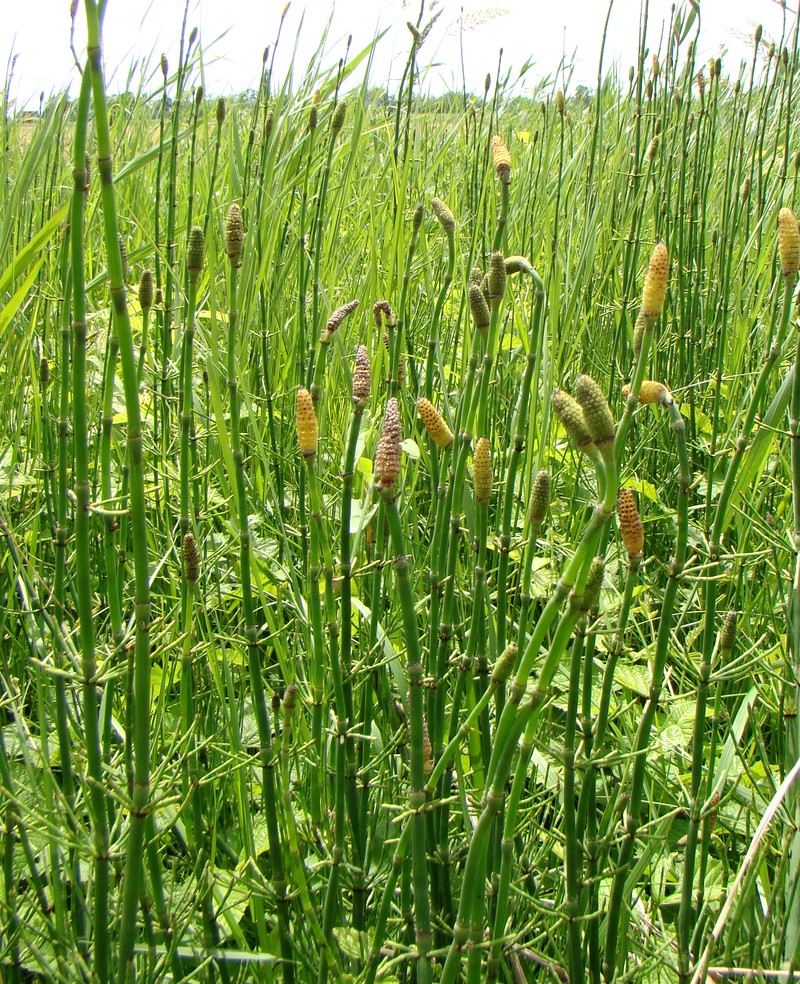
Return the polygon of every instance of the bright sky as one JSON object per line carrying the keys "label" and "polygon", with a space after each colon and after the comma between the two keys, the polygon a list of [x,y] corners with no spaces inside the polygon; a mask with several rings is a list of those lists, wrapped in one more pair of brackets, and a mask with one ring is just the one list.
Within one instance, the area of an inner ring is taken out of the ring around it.
{"label": "bright sky", "polygon": [[[557,70],[563,52],[574,66],[572,85],[595,82],[607,0],[440,0],[425,0],[424,26],[431,10],[442,12],[422,50],[422,62],[432,65],[425,84],[430,91],[461,87],[461,41],[469,89],[480,92],[487,71],[494,76],[500,47],[504,48],[503,65],[513,68],[512,81],[527,60],[533,64],[522,86]],[[295,64],[305,68],[330,21],[323,65],[334,65],[344,53],[348,33],[353,35],[351,54],[367,45],[377,30],[389,29],[379,44],[370,77],[378,86],[400,75],[411,43],[406,21],[416,21],[421,0],[292,0],[285,21],[275,69],[278,74],[286,73],[296,43]],[[188,30],[197,26],[205,52],[205,89],[212,96],[257,87],[264,48],[274,42],[285,0],[189,0]],[[12,55],[17,56],[10,92],[18,107],[36,108],[40,91],[48,95],[73,82],[76,74],[70,50],[69,0],[30,0],[6,5],[0,37],[0,73],[6,76]],[[123,87],[132,68],[135,86],[147,59],[155,71],[162,51],[174,67],[185,0],[108,0],[104,31],[107,73],[115,88]],[[754,25],[763,24],[765,39],[781,39],[785,14],[787,32],[795,23],[797,0],[787,0],[786,12],[778,0],[700,0],[702,56],[723,56],[724,71],[736,75],[739,61],[751,55]],[[635,59],[641,0],[614,0],[606,49],[606,67],[618,60],[624,74]],[[673,0],[650,0],[648,40],[651,51],[657,51]],[[76,48],[82,57],[85,37],[81,2],[76,19]],[[459,28],[463,8],[464,30]]]}

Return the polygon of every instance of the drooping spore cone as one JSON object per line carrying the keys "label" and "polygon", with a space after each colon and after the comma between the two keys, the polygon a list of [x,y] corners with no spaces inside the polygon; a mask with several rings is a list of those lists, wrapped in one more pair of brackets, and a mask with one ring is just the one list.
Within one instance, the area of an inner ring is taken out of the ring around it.
{"label": "drooping spore cone", "polygon": [[355,299],[337,308],[330,316],[326,324],[326,330],[329,336],[334,334],[341,326],[345,320],[359,305],[359,301]]}

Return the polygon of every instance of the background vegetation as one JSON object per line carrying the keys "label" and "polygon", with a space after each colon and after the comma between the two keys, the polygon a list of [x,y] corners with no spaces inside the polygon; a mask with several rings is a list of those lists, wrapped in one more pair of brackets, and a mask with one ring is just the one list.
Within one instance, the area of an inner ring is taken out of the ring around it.
{"label": "background vegetation", "polygon": [[[795,289],[799,245],[792,213],[798,196],[797,27],[773,43],[755,34],[751,63],[739,67],[697,61],[694,6],[678,9],[658,51],[649,51],[645,17],[636,69],[571,98],[547,82],[530,98],[506,97],[502,65],[479,96],[418,97],[426,21],[410,29],[408,63],[398,93],[349,86],[374,51],[349,52],[333,73],[312,62],[296,90],[272,75],[269,49],[256,94],[209,102],[198,84],[202,51],[188,30],[159,91],[106,98],[97,42],[105,3],[85,2],[90,44],[79,97],[51,99],[36,117],[3,113],[0,228],[0,451],[3,604],[0,610],[0,963],[3,979],[94,980],[695,980],[792,975],[800,938],[797,693],[800,625],[800,394]],[[563,392],[579,396],[577,425]]]}

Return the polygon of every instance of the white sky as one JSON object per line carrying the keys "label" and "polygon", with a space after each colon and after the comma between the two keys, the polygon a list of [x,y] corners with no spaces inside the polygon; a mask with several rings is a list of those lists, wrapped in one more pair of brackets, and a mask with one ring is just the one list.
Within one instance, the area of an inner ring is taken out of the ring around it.
{"label": "white sky", "polygon": [[[512,80],[528,59],[534,63],[525,84],[557,70],[563,52],[575,55],[572,85],[595,83],[601,36],[608,0],[440,0],[434,7],[443,11],[422,50],[422,61],[433,65],[425,84],[431,92],[462,85],[458,21],[462,7],[466,18],[484,22],[462,33],[468,87],[480,92],[487,71],[494,75],[501,46],[505,68],[513,67]],[[348,33],[353,35],[351,54],[367,45],[378,29],[390,28],[378,47],[370,78],[378,85],[399,76],[408,53],[410,38],[405,23],[418,17],[419,0],[292,0],[278,51],[276,74],[285,74],[296,42],[296,64],[304,68],[320,42],[326,23],[331,19],[324,64],[333,66],[344,53]],[[206,53],[205,88],[210,95],[235,93],[257,85],[264,48],[274,42],[285,0],[189,0],[188,30],[197,26]],[[69,0],[3,0],[3,28],[0,38],[0,78],[5,77],[11,54],[17,55],[10,94],[18,106],[36,107],[41,90],[47,95],[70,84],[76,75],[70,51]],[[109,0],[104,29],[107,74],[116,88],[122,87],[134,62],[136,85],[146,59],[154,70],[163,51],[174,68],[185,0]],[[781,37],[784,12],[778,0],[700,0],[702,55],[723,55],[724,71],[736,75],[739,60],[750,57],[754,25],[763,23],[765,39]],[[614,0],[604,66],[618,59],[624,74],[635,59],[641,0]],[[668,23],[672,0],[650,0],[648,40],[652,52],[658,49],[664,23]],[[77,13],[76,47],[82,56],[84,38],[82,2]],[[787,27],[793,26],[798,0],[786,0]],[[427,0],[424,24],[432,3]]]}

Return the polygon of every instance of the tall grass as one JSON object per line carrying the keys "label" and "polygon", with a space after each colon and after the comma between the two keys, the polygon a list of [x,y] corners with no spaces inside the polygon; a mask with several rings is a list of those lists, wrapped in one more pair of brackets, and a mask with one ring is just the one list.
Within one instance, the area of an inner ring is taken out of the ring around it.
{"label": "tall grass", "polygon": [[757,32],[747,65],[699,64],[692,7],[677,9],[654,59],[645,20],[632,79],[601,76],[593,97],[541,87],[525,98],[489,80],[481,99],[425,96],[425,13],[411,29],[408,62],[397,98],[356,79],[381,50],[348,51],[331,72],[314,62],[297,88],[275,77],[266,51],[258,93],[221,102],[203,96],[201,41],[185,22],[177,68],[162,61],[158,91],[108,95],[100,55],[102,30],[114,31],[114,8],[86,0],[89,44],[79,97],[51,99],[33,121],[4,107],[4,206],[0,220],[0,520],[5,604],[0,611],[0,975],[10,980],[669,980],[796,971],[800,933],[797,761],[800,476],[797,317],[797,22],[773,46]]}

